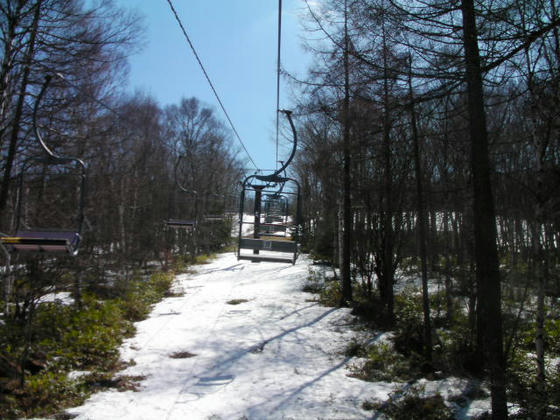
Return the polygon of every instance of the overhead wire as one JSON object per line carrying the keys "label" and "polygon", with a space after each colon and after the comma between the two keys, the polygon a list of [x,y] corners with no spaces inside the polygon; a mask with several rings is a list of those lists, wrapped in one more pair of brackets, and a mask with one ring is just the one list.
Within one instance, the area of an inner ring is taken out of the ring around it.
{"label": "overhead wire", "polygon": [[258,170],[258,167],[253,159],[235,127],[218,94],[197,52],[190,38],[187,33],[185,28],[171,0],[167,0],[167,4],[168,3],[175,18],[181,29],[183,34],[195,57],[206,79],[210,86],[212,91],[218,102],[233,132],[238,140],[242,146],[249,159],[256,169]]}
{"label": "overhead wire", "polygon": [[279,0],[278,15],[278,26],[277,65],[277,80],[276,103],[276,163],[276,169],[278,169],[279,157],[279,124],[280,102],[280,88],[281,66],[281,54],[282,16],[282,0]]}

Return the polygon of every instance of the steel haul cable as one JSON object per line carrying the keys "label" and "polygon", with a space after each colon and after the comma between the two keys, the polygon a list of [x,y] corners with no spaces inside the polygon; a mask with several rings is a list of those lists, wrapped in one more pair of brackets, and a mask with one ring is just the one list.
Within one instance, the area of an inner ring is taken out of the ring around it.
{"label": "steel haul cable", "polygon": [[279,0],[278,19],[278,34],[277,57],[277,89],[276,96],[277,94],[276,103],[276,169],[278,169],[279,157],[279,123],[280,101],[280,87],[281,65],[281,48],[282,8],[282,0]]}
{"label": "steel haul cable", "polygon": [[168,3],[173,13],[175,18],[181,29],[183,34],[195,57],[206,79],[210,86],[212,91],[218,102],[226,118],[236,137],[242,146],[249,159],[256,169],[258,170],[258,167],[248,151],[248,150],[237,131],[218,94],[209,76],[206,71],[204,66],[193,44],[190,39],[182,22],[171,0],[167,0],[167,4]]}

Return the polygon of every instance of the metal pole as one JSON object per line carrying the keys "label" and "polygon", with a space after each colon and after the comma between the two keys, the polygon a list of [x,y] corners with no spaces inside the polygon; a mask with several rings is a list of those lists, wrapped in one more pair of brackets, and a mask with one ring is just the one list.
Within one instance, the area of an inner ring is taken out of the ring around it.
{"label": "metal pole", "polygon": [[[265,187],[263,184],[258,186],[253,186],[255,192],[254,215],[254,232],[253,237],[258,240],[260,236],[260,227],[261,207],[262,191]],[[254,249],[252,254],[259,254],[259,249]]]}
{"label": "metal pole", "polygon": [[5,283],[3,286],[3,294],[5,306],[4,313],[7,316],[9,312],[9,303],[11,292],[12,281],[11,274],[11,257],[10,253],[6,247],[2,244],[0,244],[0,247],[5,254],[6,258],[6,262],[5,279],[6,277]]}

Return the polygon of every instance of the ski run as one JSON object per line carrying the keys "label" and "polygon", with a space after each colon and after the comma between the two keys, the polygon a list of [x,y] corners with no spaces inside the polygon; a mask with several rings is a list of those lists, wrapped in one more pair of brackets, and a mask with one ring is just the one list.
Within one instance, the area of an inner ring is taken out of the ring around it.
{"label": "ski run", "polygon": [[[121,359],[130,365],[119,375],[135,377],[138,381],[137,389],[123,392],[112,390],[96,393],[82,406],[66,410],[69,415],[81,420],[132,419],[136,420],[233,419],[355,419],[384,418],[375,412],[362,409],[365,401],[382,403],[390,398],[398,398],[412,388],[424,395],[440,394],[450,404],[454,397],[461,396],[469,386],[468,380],[451,378],[435,381],[422,380],[412,384],[393,382],[366,382],[349,376],[351,366],[360,363],[360,359],[345,357],[345,348],[351,340],[386,340],[388,334],[376,334],[359,329],[349,309],[330,308],[318,305],[315,295],[301,291],[312,269],[321,269],[304,256],[300,257],[295,265],[238,261],[232,253],[220,255],[208,264],[195,266],[191,272],[177,276],[174,285],[175,294],[155,305],[149,318],[136,324],[137,334],[124,342],[121,348]],[[489,400],[470,402],[460,409],[458,418],[469,418],[489,409]]]}

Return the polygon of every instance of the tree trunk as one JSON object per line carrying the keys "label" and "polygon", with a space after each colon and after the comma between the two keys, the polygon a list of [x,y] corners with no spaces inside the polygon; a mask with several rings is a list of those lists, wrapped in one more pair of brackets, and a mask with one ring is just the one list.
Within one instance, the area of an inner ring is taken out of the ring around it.
{"label": "tree trunk", "polygon": [[466,76],[468,92],[468,108],[470,121],[471,159],[474,199],[474,229],[476,269],[478,300],[478,318],[484,322],[478,322],[482,335],[486,362],[490,372],[492,405],[492,419],[507,419],[507,403],[505,389],[505,361],[503,355],[500,277],[498,256],[496,242],[497,237],[494,206],[490,177],[490,164],[485,111],[484,106],[483,87],[474,4],[474,0],[462,0],[463,31],[465,52]]}
{"label": "tree trunk", "polygon": [[38,0],[35,9],[30,37],[24,61],[24,67],[19,95],[15,110],[7,156],[4,171],[2,185],[0,191],[0,214],[4,213],[7,201],[12,169],[17,147],[17,143],[21,126],[21,122],[26,94],[35,48],[35,43],[41,9],[42,0]]}
{"label": "tree trunk", "polygon": [[537,367],[536,382],[536,387],[538,399],[535,419],[540,420],[547,418],[547,397],[545,363],[545,331],[544,324],[546,315],[545,302],[545,290],[549,275],[548,264],[548,257],[545,226],[546,222],[545,211],[547,202],[550,198],[545,192],[545,173],[544,169],[545,153],[548,143],[548,139],[537,139],[535,141],[537,172],[537,186],[536,219],[533,231],[533,241],[535,260],[535,270],[537,274],[537,311],[536,320],[535,347]]}
{"label": "tree trunk", "polygon": [[445,290],[446,312],[446,320],[450,325],[453,317],[452,283],[451,274],[452,267],[451,258],[452,248],[450,239],[449,218],[449,213],[447,209],[444,209],[443,218],[444,232],[445,266],[444,270],[445,280]]}
{"label": "tree trunk", "polygon": [[395,323],[394,307],[394,292],[393,288],[394,280],[393,264],[394,252],[393,203],[392,183],[391,140],[390,136],[391,126],[389,114],[389,81],[387,41],[387,36],[385,28],[385,20],[383,19],[382,33],[383,41],[383,117],[383,146],[384,184],[384,196],[382,200],[382,214],[383,246],[382,253],[383,257],[382,268],[383,274],[380,279],[384,284],[384,293],[382,297],[386,312],[386,317],[390,327]]}
{"label": "tree trunk", "polygon": [[[546,378],[545,365],[545,346],[544,348],[545,334],[544,323],[546,314],[545,311],[545,285],[548,274],[548,269],[544,250],[537,244],[539,248],[536,253],[538,260],[535,265],[537,274],[537,313],[536,320],[535,347],[537,367],[536,378],[537,404],[535,416],[536,420],[543,420],[546,418],[547,408]],[[537,236],[536,241],[540,241]]]}
{"label": "tree trunk", "polygon": [[349,76],[349,44],[347,20],[347,4],[345,0],[344,8],[344,29],[345,33],[344,58],[344,70],[345,76],[344,87],[343,120],[343,152],[344,156],[343,179],[343,229],[341,279],[342,277],[342,297],[341,306],[347,306],[352,300],[351,272],[350,268],[351,262],[352,226],[351,197],[351,180],[350,130],[350,99]]}
{"label": "tree trunk", "polygon": [[[342,272],[344,264],[344,227],[344,206],[343,200],[338,202],[337,225],[337,253],[338,259],[337,263],[340,269],[341,273],[341,292],[344,285],[343,274]],[[339,305],[344,306],[344,296],[342,296],[342,300]]]}
{"label": "tree trunk", "polygon": [[9,7],[6,11],[7,17],[7,30],[3,39],[4,47],[2,62],[0,72],[0,150],[3,145],[3,134],[6,128],[5,123],[9,112],[11,91],[10,86],[16,53],[15,43],[16,33],[21,17],[21,11],[25,1],[19,0],[14,12],[10,14]]}
{"label": "tree trunk", "polygon": [[431,333],[430,304],[428,288],[427,253],[427,241],[426,212],[422,178],[422,173],[419,142],[419,136],[415,111],[414,99],[411,76],[409,74],[409,88],[411,103],[410,108],[413,143],[417,199],[418,225],[418,235],[421,265],[422,287],[423,306],[424,328],[424,356],[430,364],[432,360],[432,342]]}

